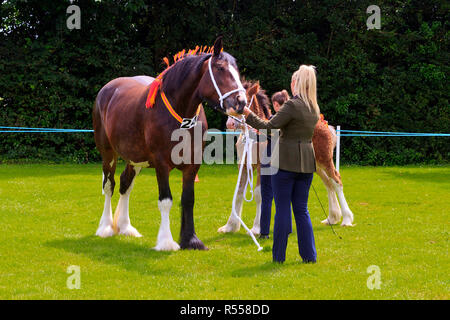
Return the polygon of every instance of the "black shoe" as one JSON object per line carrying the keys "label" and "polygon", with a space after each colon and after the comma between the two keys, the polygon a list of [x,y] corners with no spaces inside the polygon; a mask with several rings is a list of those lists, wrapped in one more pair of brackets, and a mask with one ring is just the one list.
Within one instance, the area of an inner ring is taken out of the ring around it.
{"label": "black shoe", "polygon": [[284,259],[283,261],[273,260],[274,265],[275,264],[282,265],[284,263]]}
{"label": "black shoe", "polygon": [[259,239],[269,239],[269,235],[267,234],[261,234],[259,237]]}
{"label": "black shoe", "polygon": [[316,262],[317,261],[307,260],[303,260],[302,263],[307,264],[315,264]]}

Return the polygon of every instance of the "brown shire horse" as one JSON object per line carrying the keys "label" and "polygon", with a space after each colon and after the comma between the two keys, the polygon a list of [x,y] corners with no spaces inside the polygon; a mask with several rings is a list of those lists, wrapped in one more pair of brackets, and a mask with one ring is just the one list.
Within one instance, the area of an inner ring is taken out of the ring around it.
{"label": "brown shire horse", "polygon": [[[215,106],[220,105],[221,111],[226,113],[232,110],[241,113],[246,103],[245,89],[243,93],[235,58],[222,50],[222,39],[218,37],[210,53],[184,55],[184,50],[181,54],[182,58],[166,69],[160,79],[162,83],[157,92],[154,106],[149,109],[145,107],[151,84],[155,79],[145,76],[116,78],[105,85],[98,93],[93,111],[93,122],[95,141],[103,162],[103,191],[105,195],[104,209],[96,235],[106,237],[118,234],[140,237],[140,233],[131,225],[128,211],[130,194],[135,178],[143,167],[155,168],[159,191],[158,207],[161,213],[161,222],[155,250],[164,251],[183,249],[208,249],[197,237],[194,228],[193,212],[194,200],[194,180],[201,164],[187,163],[175,164],[171,158],[171,150],[178,142],[170,140],[173,131],[180,128],[180,124],[173,112],[181,118],[195,117],[197,109],[202,133],[208,129],[204,111],[200,105],[202,101],[208,101]],[[181,209],[182,213],[180,239],[180,245],[173,240],[170,229],[169,214],[172,204],[172,197],[169,184],[169,174],[173,167],[183,171],[183,187],[181,199]],[[126,161],[126,167],[120,178],[120,198],[113,219],[111,207],[111,199],[115,185],[114,175],[118,156]],[[203,140],[200,146],[192,147],[191,159],[195,159],[194,152],[202,152],[204,145]],[[163,100],[163,93],[173,108],[171,112]],[[184,129],[193,132],[194,128]]]}

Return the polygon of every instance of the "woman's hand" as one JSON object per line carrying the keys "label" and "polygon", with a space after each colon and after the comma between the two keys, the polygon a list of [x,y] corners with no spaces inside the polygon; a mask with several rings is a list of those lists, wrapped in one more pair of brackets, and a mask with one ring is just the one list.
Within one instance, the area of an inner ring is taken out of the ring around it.
{"label": "woman's hand", "polygon": [[[241,115],[242,114],[238,114],[234,109],[231,108],[227,110],[227,115],[235,117],[240,117]],[[244,107],[243,112],[244,116],[247,117],[251,112],[251,110],[246,107]]]}
{"label": "woman's hand", "polygon": [[245,107],[244,108],[243,113],[246,118],[251,112],[251,110],[249,108]]}

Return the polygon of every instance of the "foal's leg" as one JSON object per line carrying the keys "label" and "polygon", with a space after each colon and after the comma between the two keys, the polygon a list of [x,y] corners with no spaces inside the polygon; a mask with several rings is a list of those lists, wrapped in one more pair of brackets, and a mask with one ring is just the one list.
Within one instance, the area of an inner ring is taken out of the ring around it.
{"label": "foal's leg", "polygon": [[165,165],[156,166],[156,172],[159,190],[159,196],[158,207],[161,213],[161,222],[158,234],[157,241],[157,245],[155,246],[155,250],[160,251],[175,251],[180,249],[180,246],[173,239],[170,229],[170,223],[169,216],[170,210],[172,206],[172,197],[169,184],[169,170]]}
{"label": "foal's leg", "polygon": [[102,156],[103,160],[103,180],[102,189],[105,196],[104,208],[102,216],[97,230],[95,235],[102,237],[109,237],[114,235],[113,224],[112,210],[111,205],[111,200],[114,190],[115,184],[114,175],[116,167],[117,157],[111,149],[109,152],[105,152]]}
{"label": "foal's leg", "polygon": [[341,208],[343,219],[341,226],[353,226],[353,221],[354,217],[353,214],[348,205],[343,192],[343,185],[339,184],[335,181],[331,179],[331,183],[333,186],[333,188],[337,195]]}
{"label": "foal's leg", "polygon": [[[242,216],[243,199],[245,190],[244,189],[247,178],[247,173],[246,164],[244,164],[244,168],[242,168],[242,174],[240,182],[236,196],[235,207],[236,214],[240,217]],[[223,233],[236,232],[240,230],[240,222],[238,218],[231,212],[230,216],[226,224],[218,229],[218,233]]]}
{"label": "foal's leg", "polygon": [[180,246],[183,249],[192,249],[207,250],[207,247],[200,241],[196,235],[194,225],[193,214],[194,200],[195,202],[194,187],[195,177],[197,173],[200,166],[198,165],[194,165],[188,166],[183,170],[183,189],[181,199],[181,204],[182,208],[181,217]]}
{"label": "foal's leg", "polygon": [[256,185],[253,192],[254,199],[256,203],[256,214],[251,232],[256,235],[260,235],[260,231],[261,205],[262,199],[261,194],[261,190],[260,183],[261,185],[260,176],[261,167],[260,169],[260,163],[258,163],[258,164],[254,166],[257,170],[257,180]]}
{"label": "foal's leg", "polygon": [[120,196],[119,200],[114,216],[114,224],[113,224],[115,233],[130,236],[139,237],[143,236],[130,224],[129,213],[129,199],[134,183],[135,178],[139,173],[142,167],[137,167],[127,164],[127,165],[120,178],[120,190],[119,188]]}
{"label": "foal's leg", "polygon": [[328,225],[333,225],[339,223],[341,216],[341,211],[331,180],[325,172],[321,167],[317,165],[317,169],[316,173],[320,176],[327,190],[328,195],[329,213],[328,218],[322,221],[323,224]]}

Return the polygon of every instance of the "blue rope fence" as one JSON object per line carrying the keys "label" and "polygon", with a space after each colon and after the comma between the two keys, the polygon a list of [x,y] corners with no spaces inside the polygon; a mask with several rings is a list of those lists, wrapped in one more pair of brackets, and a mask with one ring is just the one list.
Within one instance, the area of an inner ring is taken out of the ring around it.
{"label": "blue rope fence", "polygon": [[[355,137],[359,136],[370,137],[450,137],[450,133],[420,133],[398,132],[376,131],[347,130],[341,130],[337,130],[337,132],[341,137],[346,136],[351,136]],[[87,129],[68,129],[46,128],[17,127],[16,127],[0,126],[0,133],[77,133],[92,132],[95,130]],[[208,133],[213,134],[228,134],[237,135],[241,133],[238,131],[235,132],[227,131],[208,131]]]}

